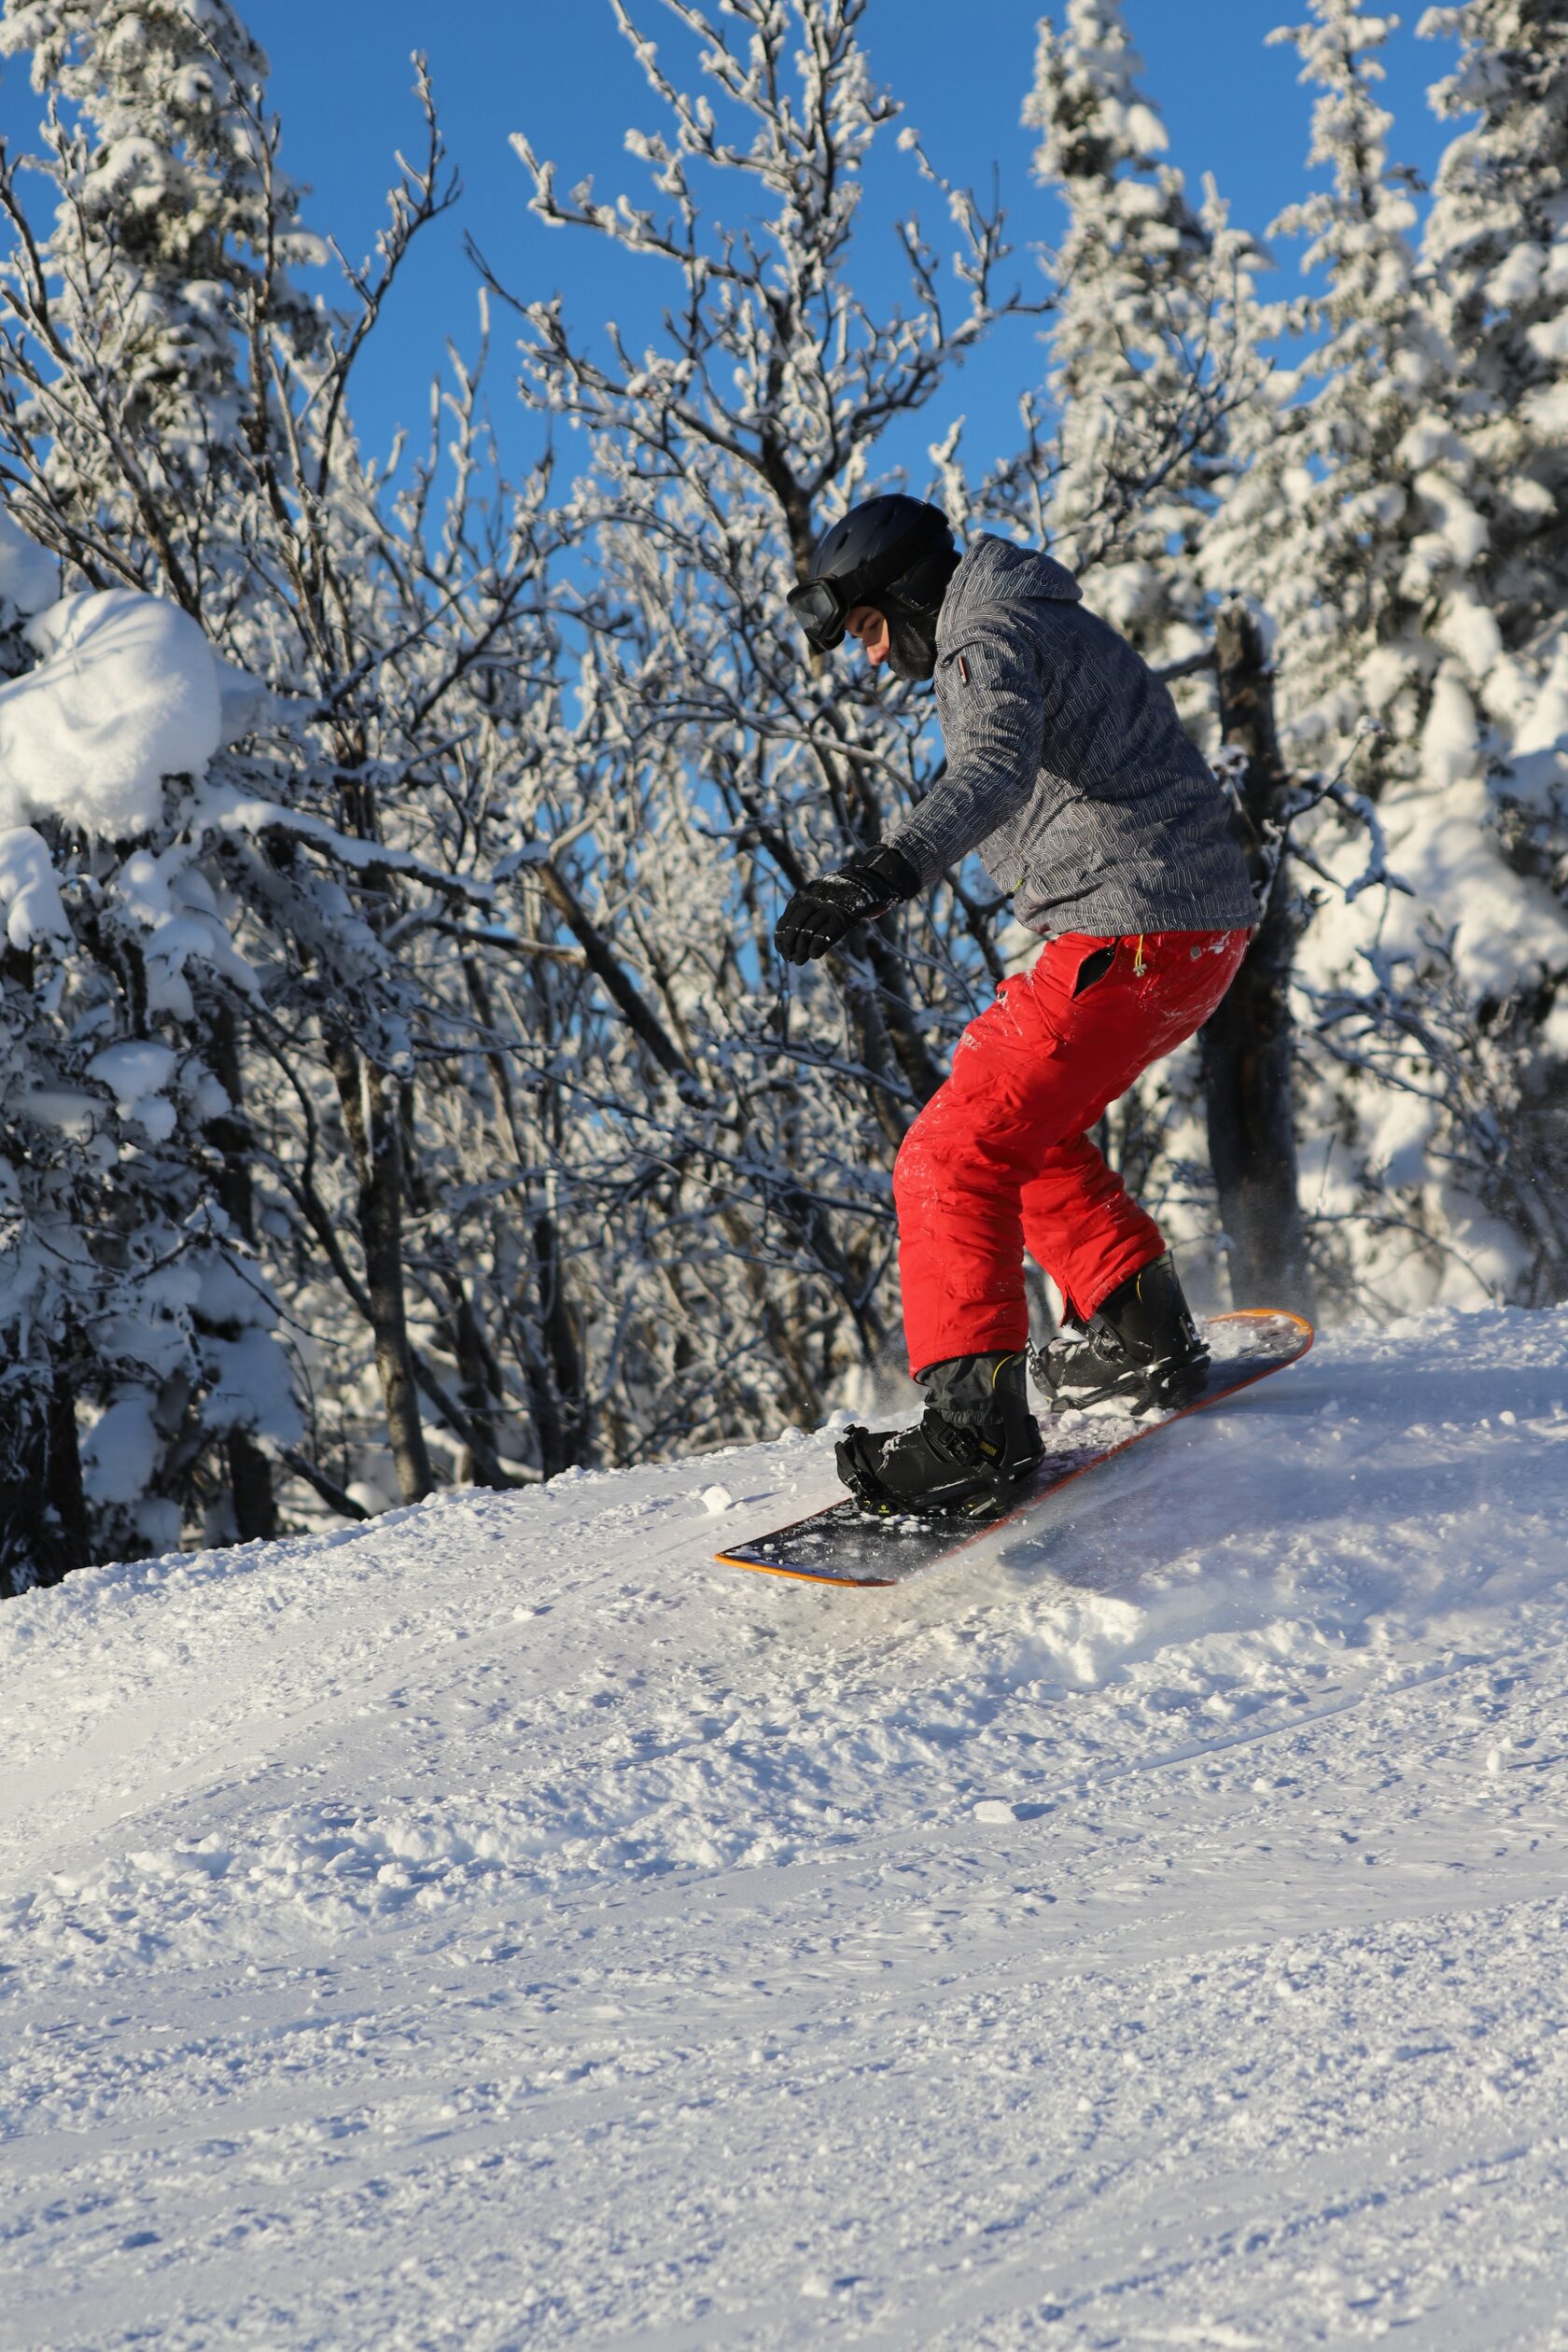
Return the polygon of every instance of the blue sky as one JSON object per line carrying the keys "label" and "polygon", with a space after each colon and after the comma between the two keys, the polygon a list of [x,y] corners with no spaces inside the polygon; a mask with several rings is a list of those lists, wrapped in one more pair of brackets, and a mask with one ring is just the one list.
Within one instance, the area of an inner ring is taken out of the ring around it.
{"label": "blue sky", "polygon": [[[622,150],[627,126],[655,127],[660,112],[614,28],[607,0],[459,0],[442,9],[416,0],[239,0],[273,63],[272,99],[285,124],[285,165],[314,190],[309,215],[357,255],[374,235],[394,148],[418,138],[409,56],[417,46],[428,52],[450,147],[466,184],[459,210],[430,231],[370,354],[354,405],[365,442],[381,448],[399,420],[418,430],[427,413],[428,379],[448,336],[469,346],[478,331],[473,274],[462,247],[471,231],[504,281],[527,294],[563,291],[572,319],[586,332],[615,316],[637,337],[655,327],[664,288],[648,266],[619,261],[591,234],[546,231],[526,210],[527,180],[507,140],[518,129],[558,162],[562,188],[592,172],[601,195],[637,186],[640,167]],[[1296,86],[1295,52],[1263,45],[1270,26],[1297,12],[1277,0],[1127,0],[1127,15],[1145,63],[1144,87],[1168,121],[1171,156],[1193,182],[1213,170],[1239,222],[1258,231],[1304,188],[1310,96]],[[1013,217],[1020,279],[1034,278],[1029,246],[1057,233],[1058,207],[1029,180],[1030,140],[1019,125],[1042,7],[1018,0],[872,0],[863,27],[876,77],[898,95],[947,176],[988,187],[995,169]],[[1010,444],[1019,392],[1040,371],[1032,329],[1018,329],[973,358],[936,423],[961,408],[973,460]],[[1449,52],[1405,29],[1386,52],[1396,157],[1431,175],[1446,135],[1428,109],[1424,91]],[[491,395],[510,458],[521,458],[532,438],[516,413],[509,356],[498,350]],[[0,123],[15,144],[25,141],[37,109],[17,63],[0,85]],[[894,293],[893,256],[869,221],[862,266],[868,282]],[[659,0],[640,0],[641,20],[672,59],[680,37]]]}

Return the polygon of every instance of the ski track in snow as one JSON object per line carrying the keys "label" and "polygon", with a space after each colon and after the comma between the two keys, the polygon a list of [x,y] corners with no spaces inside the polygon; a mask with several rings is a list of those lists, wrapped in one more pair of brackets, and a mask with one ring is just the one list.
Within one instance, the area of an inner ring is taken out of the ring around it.
{"label": "ski track in snow", "polygon": [[1568,2346],[1568,1313],[1440,1314],[1324,1339],[1305,1364],[1079,1483],[1043,1533],[895,1591],[830,1592],[709,1564],[715,1542],[798,1515],[834,1491],[826,1435],[509,1495],[451,1496],[343,1535],[91,1572],[0,1610],[9,1801],[0,1834],[0,2344],[7,2347],[635,2347],[1285,2345]]}

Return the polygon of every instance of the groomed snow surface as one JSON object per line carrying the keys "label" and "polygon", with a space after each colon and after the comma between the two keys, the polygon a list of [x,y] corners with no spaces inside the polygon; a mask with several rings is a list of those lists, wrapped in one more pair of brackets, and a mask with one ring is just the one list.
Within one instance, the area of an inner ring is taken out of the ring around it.
{"label": "groomed snow surface", "polygon": [[1180,1424],[1071,1490],[1071,1509],[1030,1543],[892,1592],[834,1593],[709,1564],[713,1545],[830,1497],[828,1435],[677,1465],[445,1499],[339,1537],[94,1571],[0,1609],[7,1794],[0,1832],[4,2120],[0,2342],[10,2347],[506,2347],[1035,2346],[1568,2346],[1568,1315],[1485,1312],[1341,1336],[1222,1412]]}

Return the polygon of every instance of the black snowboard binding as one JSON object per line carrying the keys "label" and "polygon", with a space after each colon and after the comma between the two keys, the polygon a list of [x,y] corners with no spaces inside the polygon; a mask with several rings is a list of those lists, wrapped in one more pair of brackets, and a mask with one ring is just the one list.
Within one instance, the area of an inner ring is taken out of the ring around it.
{"label": "black snowboard binding", "polygon": [[1069,1322],[1044,1350],[1031,1350],[1031,1367],[1036,1381],[1050,1395],[1052,1410],[1066,1410],[1113,1398],[1127,1404],[1135,1415],[1188,1405],[1203,1392],[1210,1358],[1183,1295],[1169,1253],[1145,1267],[1113,1291],[1084,1326]]}
{"label": "black snowboard binding", "polygon": [[1020,1350],[959,1357],[929,1366],[916,1377],[931,1392],[921,1421],[910,1429],[875,1433],[852,1425],[835,1449],[839,1474],[862,1510],[885,1516],[903,1512],[985,1517],[1003,1507],[1043,1458],[1039,1428],[1028,1404],[1025,1354]]}

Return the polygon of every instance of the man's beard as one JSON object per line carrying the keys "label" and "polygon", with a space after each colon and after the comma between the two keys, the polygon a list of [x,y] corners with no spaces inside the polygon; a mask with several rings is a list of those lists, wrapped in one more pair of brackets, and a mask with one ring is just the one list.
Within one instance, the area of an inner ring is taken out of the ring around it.
{"label": "man's beard", "polygon": [[889,631],[888,667],[896,678],[911,682],[928,681],[933,677],[936,659],[936,614],[897,613],[883,609]]}

